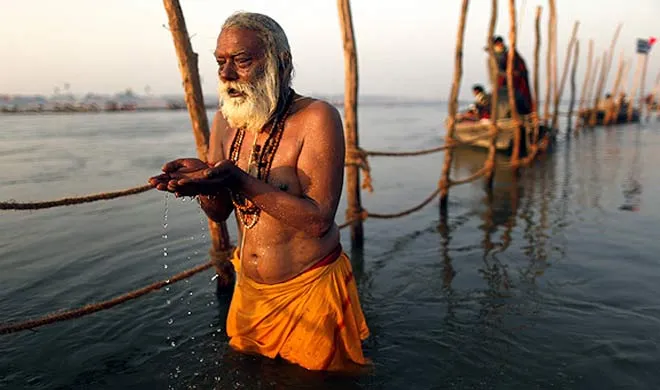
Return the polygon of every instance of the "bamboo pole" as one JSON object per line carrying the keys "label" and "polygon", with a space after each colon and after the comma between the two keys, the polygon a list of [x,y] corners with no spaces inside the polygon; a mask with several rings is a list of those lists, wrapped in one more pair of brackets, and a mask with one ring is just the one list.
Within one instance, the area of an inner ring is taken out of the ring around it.
{"label": "bamboo pole", "polygon": [[656,104],[656,108],[657,118],[660,119],[660,71],[656,77],[654,90],[652,94],[654,96]]}
{"label": "bamboo pole", "polygon": [[536,6],[535,23],[535,39],[534,62],[533,80],[534,86],[534,125],[533,123],[534,130],[533,139],[531,143],[533,148],[533,152],[537,151],[539,139],[539,128],[540,124],[539,117],[540,91],[540,50],[542,41],[541,36],[541,24],[540,24],[542,12],[542,6]]}
{"label": "bamboo pole", "polygon": [[601,57],[597,56],[593,64],[592,71],[589,76],[587,80],[586,92],[584,96],[584,103],[586,103],[584,110],[580,112],[582,113],[581,120],[581,126],[587,126],[589,121],[591,108],[589,104],[592,95],[596,77],[598,76],[598,71],[600,63],[600,58]]}
{"label": "bamboo pole", "polygon": [[[554,0],[552,2],[552,8],[551,12],[552,16],[552,34],[551,38],[552,48],[551,64],[552,64],[551,70],[551,75],[553,94],[553,98],[557,96],[558,92],[557,71],[557,26],[556,9]],[[555,128],[550,131],[554,132]]]}
{"label": "bamboo pole", "polygon": [[[613,100],[616,101],[616,98],[619,92],[620,86],[622,80],[623,72],[625,66],[625,62],[624,51],[622,50],[620,57],[618,68],[613,91],[611,95]],[[618,116],[619,104],[615,103],[609,105],[606,108],[606,114],[604,124],[607,125],[611,123],[612,119]]]}
{"label": "bamboo pole", "polygon": [[512,120],[514,124],[514,143],[511,158],[511,163],[515,170],[517,170],[519,161],[522,126],[519,114],[516,107],[515,94],[513,80],[513,71],[516,54],[517,33],[516,24],[516,13],[515,0],[509,0],[509,13],[510,19],[509,42],[510,46],[508,51],[506,71],[507,79],[507,90]]}
{"label": "bamboo pole", "polygon": [[[344,53],[345,82],[344,103],[345,123],[344,127],[347,152],[355,150],[359,147],[357,102],[358,92],[358,71],[357,52],[350,4],[350,0],[338,0],[338,6]],[[360,174],[358,165],[348,165],[346,169],[347,203],[347,219],[352,220],[351,227],[351,241],[353,248],[363,248],[364,236],[362,218],[354,218],[363,212],[361,203]]]}
{"label": "bamboo pole", "polygon": [[[462,74],[463,44],[464,40],[466,20],[469,2],[469,0],[462,0],[461,13],[458,25],[455,53],[454,76],[449,102],[448,111],[448,125],[446,137],[446,142],[452,145],[455,128],[455,120],[458,107],[458,96]],[[450,181],[450,173],[453,157],[452,149],[450,148],[445,151],[445,157],[440,184],[440,206],[441,212],[447,212],[448,196]]]}
{"label": "bamboo pole", "polygon": [[[576,75],[577,67],[579,60],[579,40],[577,40],[574,47],[573,62],[571,71],[570,82],[571,91],[568,112],[568,129],[570,130],[572,122],[573,116],[573,112],[575,103],[576,89]],[[569,135],[568,130],[567,131],[567,140]]]}
{"label": "bamboo pole", "polygon": [[583,83],[578,109],[578,113],[581,113],[584,109],[584,104],[587,99],[587,91],[589,83],[590,82],[593,63],[593,49],[594,43],[593,39],[590,39],[589,42],[587,58],[587,67]]}
{"label": "bamboo pole", "polygon": [[494,51],[493,40],[497,19],[498,0],[491,0],[491,7],[492,8],[487,39],[487,44],[489,67],[491,83],[491,94],[490,123],[489,128],[491,138],[489,148],[489,153],[487,163],[490,167],[485,175],[485,185],[488,190],[492,190],[493,186],[495,171],[496,143],[498,135],[497,118],[498,120],[498,101],[499,91],[498,76],[499,70]]}
{"label": "bamboo pole", "polygon": [[554,111],[552,119],[551,129],[555,129],[557,125],[560,101],[563,93],[564,87],[568,73],[570,63],[574,45],[575,45],[577,33],[579,28],[580,22],[576,21],[573,28],[571,37],[568,46],[564,65],[562,75],[557,94],[555,95],[554,106]]}
{"label": "bamboo pole", "polygon": [[608,52],[606,50],[601,57],[600,69],[599,72],[594,74],[594,76],[599,76],[594,78],[594,94],[592,99],[594,105],[590,113],[589,118],[589,126],[594,127],[596,123],[597,118],[597,114],[599,109],[598,103],[599,99],[599,90],[603,82],[606,70],[608,56]]}
{"label": "bamboo pole", "polygon": [[548,126],[550,118],[550,103],[553,95],[552,94],[555,87],[553,81],[556,79],[552,76],[557,74],[553,70],[553,54],[555,54],[553,50],[554,41],[556,37],[555,31],[556,27],[556,15],[555,0],[549,0],[549,9],[548,32],[548,46],[546,62],[547,69],[546,86],[546,95],[544,103],[544,125]]}
{"label": "bamboo pole", "polygon": [[[601,78],[599,80],[598,86],[596,91],[596,95],[594,99],[594,106],[597,108],[604,90],[611,66],[612,59],[614,55],[614,49],[618,40],[622,27],[622,23],[619,23],[615,31],[614,35],[612,39],[608,53],[608,57],[603,58],[603,65]],[[590,123],[591,127],[595,125],[597,118],[597,109],[591,112]]]}
{"label": "bamboo pole", "polygon": [[[600,73],[599,69],[601,58],[599,55],[594,62],[593,72],[590,77],[588,86],[587,90],[586,101],[590,102],[593,95],[596,80]],[[590,115],[588,115],[585,120],[588,124],[588,122]],[[587,106],[587,110],[591,110],[591,106]]]}
{"label": "bamboo pole", "polygon": [[633,78],[633,86],[630,92],[630,102],[628,106],[627,116],[627,120],[629,123],[632,119],[634,109],[637,103],[636,95],[641,80],[640,73],[643,73],[642,68],[645,67],[646,59],[644,55],[638,53],[637,58],[637,65],[634,77]]}
{"label": "bamboo pole", "polygon": [[[651,92],[650,96],[654,97],[653,98],[653,100],[656,104],[656,109],[654,110],[660,112],[657,107],[658,103],[660,103],[658,100],[658,94],[660,91],[660,72],[659,72],[655,80],[654,88]],[[651,114],[651,108],[650,106],[647,112],[647,122],[650,118]]]}
{"label": "bamboo pole", "polygon": [[[172,34],[185,94],[185,100],[192,124],[193,133],[195,139],[198,158],[203,161],[207,162],[207,157],[209,134],[208,118],[205,109],[197,62],[198,56],[192,49],[182,10],[178,0],[162,0],[168,17],[169,27]],[[211,240],[212,248],[210,252],[218,277],[218,288],[230,288],[234,283],[228,256],[231,245],[228,231],[225,223],[216,223],[208,218],[209,234]]]}

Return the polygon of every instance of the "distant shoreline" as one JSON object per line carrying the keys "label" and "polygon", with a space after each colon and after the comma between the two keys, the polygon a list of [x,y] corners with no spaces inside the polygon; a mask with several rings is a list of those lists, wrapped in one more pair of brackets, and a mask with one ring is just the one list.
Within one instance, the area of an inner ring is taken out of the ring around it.
{"label": "distant shoreline", "polygon": [[[151,112],[178,111],[187,111],[186,104],[171,106],[143,107],[120,107],[111,109],[103,108],[60,107],[54,108],[34,108],[20,109],[4,107],[0,107],[0,116],[43,115],[58,115],[81,114],[103,114],[128,113]],[[378,100],[374,101],[363,101],[359,102],[359,106],[405,106],[416,105],[420,106],[437,105],[445,105],[447,102],[439,101],[409,101],[403,100],[381,101]],[[328,99],[324,99],[339,109],[343,108],[343,102]],[[205,110],[217,110],[217,104],[207,104],[205,106]],[[459,102],[459,104],[468,104],[471,102]]]}

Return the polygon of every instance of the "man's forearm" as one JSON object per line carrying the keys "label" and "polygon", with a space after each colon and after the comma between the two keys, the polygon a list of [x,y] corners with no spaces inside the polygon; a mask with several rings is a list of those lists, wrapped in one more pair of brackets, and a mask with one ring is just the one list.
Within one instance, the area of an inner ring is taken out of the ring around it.
{"label": "man's forearm", "polygon": [[326,233],[330,228],[334,222],[333,216],[329,216],[330,213],[324,213],[315,202],[311,199],[294,196],[241,172],[234,184],[235,190],[241,192],[263,211],[282,222],[288,225],[306,232],[311,235],[319,237]]}
{"label": "man's forearm", "polygon": [[223,189],[218,195],[213,196],[199,195],[198,200],[201,208],[210,219],[216,222],[225,222],[233,210],[233,205],[228,191]]}

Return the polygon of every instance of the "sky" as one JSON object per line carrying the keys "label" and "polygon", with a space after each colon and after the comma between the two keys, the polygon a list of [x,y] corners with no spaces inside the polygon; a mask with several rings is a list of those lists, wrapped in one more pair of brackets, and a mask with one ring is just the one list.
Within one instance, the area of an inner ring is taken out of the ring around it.
{"label": "sky", "polygon": [[[155,95],[183,93],[171,33],[166,29],[167,17],[161,0],[0,0],[0,94],[53,94],[54,88],[69,83],[72,94],[113,93],[130,88],[143,94],[147,85]],[[358,52],[360,94],[443,100],[448,99],[454,72],[454,55],[461,0],[353,0],[351,5]],[[295,66],[294,87],[298,93],[317,95],[339,94],[343,92],[344,73],[343,54],[336,0],[243,0],[234,2],[215,0],[180,0],[194,49],[199,55],[199,66],[205,94],[215,94],[217,80],[216,65],[213,55],[217,35],[224,20],[234,12],[242,10],[267,14],[277,20],[288,35]],[[657,18],[660,13],[660,0],[557,0],[558,38],[557,42],[558,78],[561,74],[573,23],[579,21],[580,58],[578,68],[578,92],[585,71],[588,41],[593,38],[596,56],[608,49],[617,23],[624,23],[609,76],[613,79],[622,49],[626,58],[636,61],[635,47],[637,38],[660,37]],[[469,7],[464,50],[464,70],[460,97],[470,97],[470,86],[475,83],[487,83],[485,45],[491,9],[491,0],[472,0]],[[546,0],[516,0],[519,24],[518,49],[525,58],[531,75],[533,64],[535,7],[543,6],[541,72],[545,76],[548,5]],[[653,89],[660,67],[660,44],[651,52],[648,62],[646,91]],[[497,33],[508,39],[509,21],[508,1],[499,1]],[[634,66],[628,75],[631,80]]]}

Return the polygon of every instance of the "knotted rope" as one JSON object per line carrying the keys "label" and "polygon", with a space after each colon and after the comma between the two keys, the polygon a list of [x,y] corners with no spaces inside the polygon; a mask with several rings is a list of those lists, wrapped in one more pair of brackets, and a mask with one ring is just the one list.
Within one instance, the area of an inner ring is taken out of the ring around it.
{"label": "knotted rope", "polygon": [[358,147],[353,148],[349,148],[346,150],[345,165],[348,166],[356,166],[360,168],[363,174],[363,182],[361,188],[366,189],[370,192],[373,192],[372,179],[370,173],[370,166],[367,157],[368,156],[367,152],[362,149]]}
{"label": "knotted rope", "polygon": [[24,202],[24,203],[12,201],[6,202],[0,202],[0,210],[33,210],[50,208],[62,206],[67,206],[93,202],[101,200],[107,200],[142,193],[154,188],[150,185],[142,185],[144,186],[135,187],[120,191],[100,193],[86,196],[63,198],[58,200],[37,202]]}

